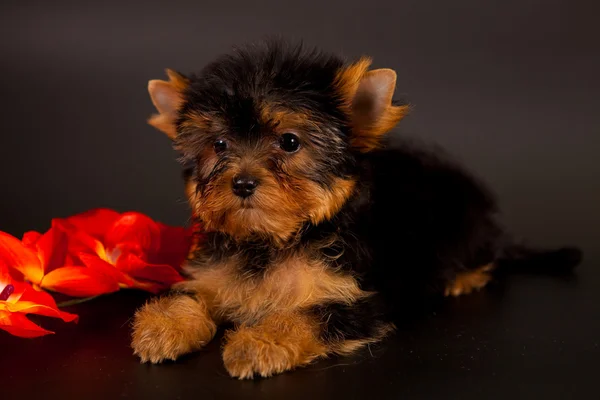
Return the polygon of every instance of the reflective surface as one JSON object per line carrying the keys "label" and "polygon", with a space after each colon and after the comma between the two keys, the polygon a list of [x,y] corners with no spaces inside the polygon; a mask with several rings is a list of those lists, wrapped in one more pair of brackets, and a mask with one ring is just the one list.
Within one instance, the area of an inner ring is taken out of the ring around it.
{"label": "reflective surface", "polygon": [[590,261],[583,266],[577,276],[565,277],[515,276],[498,280],[485,291],[464,298],[452,299],[431,311],[422,313],[404,324],[396,335],[382,344],[370,347],[351,357],[337,357],[318,362],[309,367],[268,379],[253,381],[239,381],[229,378],[222,364],[219,347],[220,336],[203,351],[184,357],[180,361],[156,366],[139,364],[129,348],[129,319],[134,309],[145,301],[145,295],[133,292],[123,292],[67,308],[80,314],[80,325],[65,325],[49,319],[43,319],[44,326],[56,329],[58,334],[35,340],[25,340],[2,335],[2,393],[7,398],[33,399],[86,398],[274,398],[406,398],[415,399],[446,398],[474,399],[543,398],[551,399],[588,398],[595,393],[600,355],[600,276],[597,264]]}
{"label": "reflective surface", "polygon": [[31,340],[16,339],[0,331],[0,397],[8,399],[235,398],[535,399],[596,398],[600,371],[600,175],[600,86],[599,3],[591,0],[508,0],[501,3],[471,0],[317,1],[212,2],[190,1],[101,2],[56,0],[4,2],[0,5],[0,110],[2,125],[0,137],[0,229],[18,235],[30,229],[46,230],[52,217],[67,216],[99,206],[141,211],[165,223],[184,224],[188,216],[179,169],[167,138],[144,123],[153,110],[145,88],[149,79],[164,78],[164,68],[171,67],[186,73],[198,69],[234,44],[279,32],[351,56],[373,55],[375,67],[390,67],[398,72],[397,92],[415,105],[412,113],[401,125],[399,135],[437,141],[491,184],[500,197],[507,225],[517,234],[542,245],[577,244],[585,249],[585,262],[573,277],[510,276],[480,293],[448,302],[405,322],[394,338],[351,357],[335,358],[268,380],[241,382],[229,379],[221,363],[218,340],[204,351],[163,366],[140,365],[129,350],[129,317],[147,298],[141,293],[123,292],[67,309],[80,314],[81,324],[70,326],[50,319],[38,320],[57,335]]}

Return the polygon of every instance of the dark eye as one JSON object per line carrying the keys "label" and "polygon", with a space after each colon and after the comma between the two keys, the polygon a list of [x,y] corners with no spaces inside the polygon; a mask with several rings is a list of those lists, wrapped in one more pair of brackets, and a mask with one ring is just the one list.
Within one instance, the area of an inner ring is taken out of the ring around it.
{"label": "dark eye", "polygon": [[294,134],[292,133],[284,133],[280,138],[280,148],[287,152],[293,152],[297,151],[300,146],[300,142],[298,137]]}
{"label": "dark eye", "polygon": [[227,149],[227,142],[223,140],[219,139],[214,142],[213,146],[216,153],[219,153]]}

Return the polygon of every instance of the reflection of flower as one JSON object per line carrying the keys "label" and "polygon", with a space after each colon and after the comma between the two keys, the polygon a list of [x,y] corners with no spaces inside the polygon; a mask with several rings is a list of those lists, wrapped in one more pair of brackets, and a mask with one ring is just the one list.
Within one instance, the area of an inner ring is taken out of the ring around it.
{"label": "reflection of flower", "polygon": [[106,209],[96,209],[64,219],[53,219],[51,229],[45,233],[29,232],[24,235],[22,242],[6,233],[0,232],[0,261],[14,268],[36,287],[50,290],[78,297],[87,297],[117,291],[121,287],[142,289],[155,293],[168,288],[182,279],[178,271],[187,254],[191,244],[191,230],[179,227],[171,227],[155,221],[140,213],[134,212],[120,213]]}
{"label": "reflection of flower", "polygon": [[55,302],[49,294],[41,291],[37,291],[28,284],[23,282],[19,282],[9,275],[8,266],[0,261],[0,328],[14,335],[29,338],[42,336],[53,332],[44,329],[29,320],[25,315],[28,314],[37,314],[50,317],[59,318],[66,322],[77,321],[77,315],[59,311]]}

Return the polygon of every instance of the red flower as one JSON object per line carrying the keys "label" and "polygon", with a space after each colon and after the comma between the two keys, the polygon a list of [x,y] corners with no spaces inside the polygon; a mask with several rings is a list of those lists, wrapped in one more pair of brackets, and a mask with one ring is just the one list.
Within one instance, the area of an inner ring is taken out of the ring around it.
{"label": "red flower", "polygon": [[77,297],[87,297],[117,291],[121,287],[142,289],[155,293],[168,288],[182,279],[178,271],[186,257],[191,244],[191,230],[179,227],[171,227],[155,221],[140,213],[130,212],[121,214],[107,209],[96,209],[64,219],[54,219],[50,230],[43,235],[36,232],[29,232],[24,235],[22,242],[7,234],[0,232],[0,259],[12,266],[36,286]]}
{"label": "red flower", "polygon": [[16,281],[9,273],[8,265],[0,262],[0,328],[14,335],[22,337],[31,338],[53,333],[42,328],[29,320],[25,314],[37,314],[61,319],[66,322],[77,322],[77,315],[59,311],[56,304],[51,296],[47,293],[35,290],[29,284]]}
{"label": "red flower", "polygon": [[26,233],[23,242],[5,232],[0,232],[0,262],[12,268],[11,272],[17,278],[26,278],[37,289],[43,288],[60,292],[73,296],[80,296],[84,297],[113,292],[119,290],[118,282],[113,278],[111,270],[94,266],[90,268],[80,265],[73,264],[67,255],[68,241],[67,235],[53,224],[52,228],[43,235],[36,233]]}
{"label": "red flower", "polygon": [[77,255],[85,265],[97,267],[101,264],[115,267],[121,274],[118,278],[120,284],[125,287],[132,287],[150,291],[155,293],[168,288],[173,284],[182,280],[179,271],[188,254],[192,239],[192,229],[170,226],[154,221],[146,215],[136,212],[128,212],[120,214],[108,209],[96,209],[62,220],[54,220],[72,240],[69,246],[69,254]]}

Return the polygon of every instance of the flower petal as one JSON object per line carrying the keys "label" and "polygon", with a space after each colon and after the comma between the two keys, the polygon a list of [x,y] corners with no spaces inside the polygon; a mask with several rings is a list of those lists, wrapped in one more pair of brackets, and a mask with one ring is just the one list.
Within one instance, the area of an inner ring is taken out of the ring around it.
{"label": "flower petal", "polygon": [[29,314],[37,314],[61,319],[65,322],[77,322],[78,318],[77,315],[65,312],[59,310],[57,305],[53,298],[49,293],[42,291],[38,291],[34,289],[29,285],[25,283],[13,282],[15,289],[15,293],[21,293],[16,303],[7,302],[5,305],[8,310],[14,312],[19,312]]}
{"label": "flower petal", "polygon": [[37,284],[42,280],[43,276],[42,266],[38,257],[37,254],[27,247],[18,239],[4,232],[0,232],[0,264],[4,264],[17,270],[23,274],[30,281]]}
{"label": "flower petal", "polygon": [[53,219],[53,224],[57,229],[61,229],[68,237],[68,250],[69,258],[74,259],[77,264],[77,255],[80,253],[94,254],[105,260],[107,259],[105,248],[101,241],[82,230],[77,228],[76,226],[63,219]]}
{"label": "flower petal", "polygon": [[36,244],[39,259],[41,261],[44,274],[46,274],[59,267],[64,266],[68,248],[68,240],[67,236],[63,230],[56,226],[56,223],[53,222],[52,227],[40,237]]}
{"label": "flower petal", "polygon": [[130,277],[116,268],[116,267],[94,255],[84,254],[80,254],[79,257],[84,264],[89,268],[95,270],[100,273],[109,277],[122,284],[130,287],[134,285],[134,280]]}
{"label": "flower petal", "polygon": [[33,323],[23,314],[0,311],[0,328],[15,336],[27,338],[31,338],[43,336],[49,334],[53,334],[54,332],[46,330]]}
{"label": "flower petal", "polygon": [[116,279],[90,268],[71,266],[66,266],[57,269],[45,276],[42,282],[41,286],[46,289],[69,295],[75,297],[89,297],[107,293],[111,293],[119,290],[119,285]]}
{"label": "flower petal", "polygon": [[186,259],[190,250],[192,243],[192,229],[188,228],[169,226],[161,223],[157,223],[160,230],[160,248],[152,254],[148,261],[157,264],[166,264],[180,270],[181,266]]}
{"label": "flower petal", "polygon": [[27,231],[23,236],[22,240],[23,244],[33,249],[37,248],[35,246],[38,240],[41,238],[42,234],[36,231]]}
{"label": "flower petal", "polygon": [[[168,265],[154,264],[150,264],[133,254],[126,254],[119,258],[117,266],[122,272],[126,273],[142,284],[147,283],[152,283],[153,291],[158,291],[170,288],[173,284],[183,280],[182,276],[172,267]],[[143,285],[138,285],[139,288],[147,290]]]}
{"label": "flower petal", "polygon": [[149,252],[156,251],[160,245],[160,231],[158,226],[152,219],[145,215],[137,212],[128,212],[121,215],[119,219],[115,221],[106,234],[104,244],[107,249],[121,248],[126,247],[128,252],[135,250],[141,255]]}
{"label": "flower petal", "polygon": [[11,282],[13,278],[11,276],[9,272],[9,268],[8,265],[0,261],[0,290],[3,290],[5,286]]}
{"label": "flower petal", "polygon": [[121,215],[116,211],[105,208],[97,208],[66,218],[66,221],[80,230],[84,231],[89,235],[101,241],[104,241],[104,236],[108,230],[119,217]]}
{"label": "flower petal", "polygon": [[47,306],[36,304],[32,302],[24,301],[20,300],[15,303],[8,303],[5,305],[5,309],[10,312],[16,313],[29,314],[35,314],[62,319],[65,322],[77,321],[79,319],[77,315],[64,312],[52,308]]}

